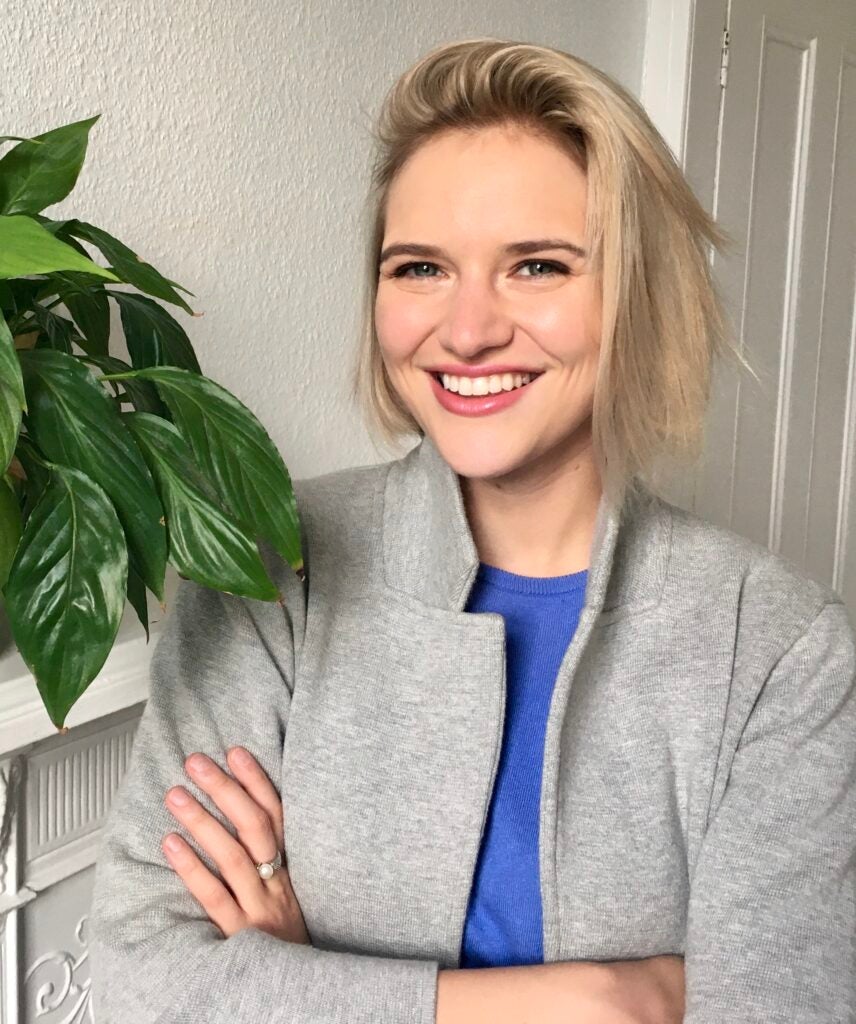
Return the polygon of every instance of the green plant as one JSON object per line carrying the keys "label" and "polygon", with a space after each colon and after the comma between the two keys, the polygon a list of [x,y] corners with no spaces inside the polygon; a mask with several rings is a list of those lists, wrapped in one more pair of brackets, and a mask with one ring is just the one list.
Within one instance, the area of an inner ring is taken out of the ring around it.
{"label": "green plant", "polygon": [[[156,299],[195,313],[178,292],[193,293],[162,275],[106,231],[77,219],[51,220],[40,211],[68,196],[78,179],[95,116],[30,138],[2,136],[0,143],[15,142],[0,161],[0,583],[13,638],[36,683],[51,721],[64,733],[66,715],[102,667],[114,643],[127,597],[149,638],[146,589],[163,605],[166,562],[185,577],[217,590],[267,601],[282,600],[260,557],[257,538],[265,539],[303,579],[299,518],[289,472],[258,418],[229,392],[203,374],[185,329]],[[117,303],[131,363],[109,354],[109,300]],[[111,265],[98,266],[82,243],[92,244]],[[136,293],[108,285],[131,285]]]}

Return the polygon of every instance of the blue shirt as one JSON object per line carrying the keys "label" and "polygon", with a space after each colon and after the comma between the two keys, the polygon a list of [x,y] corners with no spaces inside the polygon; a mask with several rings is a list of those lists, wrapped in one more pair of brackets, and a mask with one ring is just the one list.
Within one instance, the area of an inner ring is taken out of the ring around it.
{"label": "blue shirt", "polygon": [[545,729],[554,683],[562,659],[576,629],[583,602],[588,571],[548,578],[523,576],[481,563],[465,609],[474,612],[499,612],[504,616],[506,629],[506,701],[503,737],[498,768],[474,875],[462,941],[460,964],[461,968],[525,965],[543,962],[543,938],[538,835]]}

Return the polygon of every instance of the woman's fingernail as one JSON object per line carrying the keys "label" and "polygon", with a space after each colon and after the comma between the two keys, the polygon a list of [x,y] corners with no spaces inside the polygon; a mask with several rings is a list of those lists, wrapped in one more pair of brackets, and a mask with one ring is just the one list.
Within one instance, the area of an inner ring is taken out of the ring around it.
{"label": "woman's fingernail", "polygon": [[169,796],[170,801],[178,805],[184,805],[188,803],[190,798],[186,791],[182,789],[177,789],[170,791]]}
{"label": "woman's fingernail", "polygon": [[181,848],[181,842],[177,836],[173,834],[170,834],[165,841],[167,847],[174,852],[178,852]]}
{"label": "woman's fingernail", "polygon": [[234,760],[238,765],[247,766],[251,763],[251,757],[246,751],[241,748],[235,748],[233,751],[233,756]]}

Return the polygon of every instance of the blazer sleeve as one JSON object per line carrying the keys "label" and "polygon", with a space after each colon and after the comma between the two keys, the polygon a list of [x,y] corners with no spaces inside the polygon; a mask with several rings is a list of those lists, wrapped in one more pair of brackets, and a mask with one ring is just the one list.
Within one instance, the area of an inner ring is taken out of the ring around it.
{"label": "blazer sleeve", "polygon": [[294,608],[302,617],[303,591],[296,576],[284,562],[288,578],[281,581],[285,606],[243,599],[182,580],[151,660],[149,697],[137,727],[127,770],[114,795],[100,839],[89,918],[89,948],[92,1004],[98,1024],[370,1024],[435,1024],[438,961],[398,959],[318,949],[280,940],[255,928],[225,938],[167,862],[160,845],[167,832],[178,831],[213,873],[217,866],[163,804],[166,791],[176,783],[185,786],[235,836],[236,829],[183,769],[188,754],[200,749],[226,770],[225,751],[236,743],[248,747],[278,788],[294,675]]}
{"label": "blazer sleeve", "polygon": [[686,1024],[855,1024],[856,1013],[856,639],[846,608],[840,601],[829,601],[768,675],[743,730],[723,797],[711,820],[691,877],[685,957]]}

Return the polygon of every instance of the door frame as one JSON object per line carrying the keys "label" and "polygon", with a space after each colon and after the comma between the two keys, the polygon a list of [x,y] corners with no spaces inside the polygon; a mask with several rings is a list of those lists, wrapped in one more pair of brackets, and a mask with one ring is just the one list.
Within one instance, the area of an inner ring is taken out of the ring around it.
{"label": "door frame", "polygon": [[689,71],[690,43],[696,3],[704,5],[705,0],[649,0],[640,100],[681,163],[683,157]]}
{"label": "door frame", "polygon": [[[709,213],[715,216],[720,122],[724,98],[720,80],[724,28],[727,23],[730,0],[650,0],[640,100],[672,151],[700,202]],[[699,464],[694,464],[690,471],[672,474],[663,489],[670,501],[693,512]]]}
{"label": "door frame", "polygon": [[[692,80],[706,81],[711,85],[717,81],[722,49],[722,35],[729,0],[649,0],[640,100],[672,150],[681,166],[685,168],[688,140],[692,147],[700,138],[716,141],[717,123],[711,124],[711,92],[706,89],[707,99],[699,96],[700,104],[693,104]],[[706,171],[693,184],[703,201],[712,199],[715,156],[715,146],[702,146],[709,156],[706,168],[693,159],[695,173]],[[719,103],[714,113],[717,120]]]}

